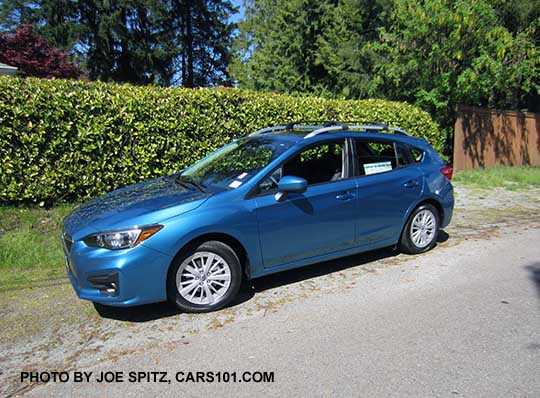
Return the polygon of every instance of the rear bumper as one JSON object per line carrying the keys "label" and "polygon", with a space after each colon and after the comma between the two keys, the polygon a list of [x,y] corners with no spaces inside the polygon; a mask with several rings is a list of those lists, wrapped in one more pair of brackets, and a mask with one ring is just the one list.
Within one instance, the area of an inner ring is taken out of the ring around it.
{"label": "rear bumper", "polygon": [[110,306],[130,306],[163,301],[167,299],[166,288],[166,281],[168,268],[172,260],[169,256],[150,248],[140,245],[132,249],[120,250],[111,250],[89,247],[80,241],[74,243],[69,253],[64,247],[67,274],[74,289],[79,298]]}

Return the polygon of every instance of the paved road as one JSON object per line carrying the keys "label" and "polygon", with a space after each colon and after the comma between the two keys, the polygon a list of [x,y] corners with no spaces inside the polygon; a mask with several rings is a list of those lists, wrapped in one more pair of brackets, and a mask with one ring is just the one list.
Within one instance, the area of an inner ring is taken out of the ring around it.
{"label": "paved road", "polygon": [[320,293],[284,305],[276,310],[191,337],[188,344],[179,343],[123,357],[115,363],[103,362],[85,371],[119,370],[126,371],[168,371],[171,379],[177,371],[275,371],[275,383],[173,383],[51,384],[37,387],[28,392],[29,396],[78,396],[101,397],[154,396],[169,397],[192,396],[258,396],[263,395],[286,396],[442,397],[540,397],[540,229],[513,230],[497,237],[466,241],[452,247],[441,247],[426,255],[411,258],[406,262],[359,277],[344,290]]}

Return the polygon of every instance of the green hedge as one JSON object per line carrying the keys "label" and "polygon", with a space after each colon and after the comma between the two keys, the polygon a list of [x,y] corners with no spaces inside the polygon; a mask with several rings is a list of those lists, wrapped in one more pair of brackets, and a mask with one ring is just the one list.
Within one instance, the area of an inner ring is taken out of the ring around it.
{"label": "green hedge", "polygon": [[142,87],[109,83],[0,77],[0,203],[46,203],[83,200],[125,185],[181,169],[233,139],[263,127],[300,119],[376,120],[407,129],[413,134],[427,139],[440,151],[443,137],[428,114],[408,104],[375,100],[346,101],[306,97],[297,97],[224,88],[208,89],[191,89]]}

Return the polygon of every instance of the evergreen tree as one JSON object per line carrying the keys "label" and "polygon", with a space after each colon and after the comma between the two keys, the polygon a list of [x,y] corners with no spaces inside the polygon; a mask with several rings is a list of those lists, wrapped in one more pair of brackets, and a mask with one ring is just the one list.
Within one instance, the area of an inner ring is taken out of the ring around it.
{"label": "evergreen tree", "polygon": [[257,89],[287,92],[311,92],[325,96],[337,96],[354,97],[366,95],[369,76],[365,66],[369,54],[364,52],[364,44],[378,36],[377,30],[385,20],[387,0],[251,0],[246,2],[245,19],[239,23],[240,33],[235,43],[235,53],[230,69],[231,74],[241,86]]}
{"label": "evergreen tree", "polygon": [[235,28],[234,24],[229,22],[229,17],[235,10],[230,1],[216,0],[172,0],[172,7],[173,23],[172,28],[176,32],[175,39],[178,50],[178,62],[180,66],[181,84],[187,87],[205,86],[213,84],[230,84],[227,69],[230,59],[233,33]]}
{"label": "evergreen tree", "polygon": [[39,16],[41,4],[40,0],[33,1],[29,0],[12,0],[8,1],[4,1],[0,2],[0,30],[3,32],[13,32],[20,26],[24,24],[34,24],[38,23],[40,19]]}
{"label": "evergreen tree", "polygon": [[229,17],[235,10],[229,0],[38,0],[33,1],[15,0],[0,3],[0,30],[11,31],[22,23],[31,23],[38,32],[54,46],[69,50],[75,54],[91,79],[126,82],[138,84],[156,83],[166,85],[177,83],[190,87],[230,83],[226,67],[230,60],[231,46],[235,25],[229,22]]}
{"label": "evergreen tree", "polygon": [[109,80],[139,84],[158,83],[166,85],[171,82],[173,75],[174,48],[168,22],[168,10],[165,4],[157,0],[153,1],[133,0],[98,0],[91,2],[86,2],[80,5],[80,19],[85,28],[81,42],[87,50],[86,65],[90,79]]}

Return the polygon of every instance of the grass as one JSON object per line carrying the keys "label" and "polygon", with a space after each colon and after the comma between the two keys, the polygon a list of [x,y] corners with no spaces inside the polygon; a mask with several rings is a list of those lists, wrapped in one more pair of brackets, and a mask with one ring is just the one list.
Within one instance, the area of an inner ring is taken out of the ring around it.
{"label": "grass", "polygon": [[0,207],[0,291],[38,285],[65,278],[63,256],[60,239],[62,219],[72,210],[73,205],[62,205],[51,209],[19,207]]}
{"label": "grass", "polygon": [[477,188],[490,189],[496,187],[501,187],[512,191],[534,188],[540,188],[540,167],[525,166],[519,167],[499,166],[494,168],[484,169],[464,170],[456,173],[452,181],[467,186]]}

